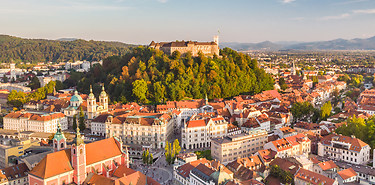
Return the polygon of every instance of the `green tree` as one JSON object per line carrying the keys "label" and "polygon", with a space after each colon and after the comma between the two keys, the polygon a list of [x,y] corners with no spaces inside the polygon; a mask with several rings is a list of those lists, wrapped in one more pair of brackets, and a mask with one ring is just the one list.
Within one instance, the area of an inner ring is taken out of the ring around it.
{"label": "green tree", "polygon": [[82,106],[81,108],[80,106],[79,121],[79,128],[82,132],[83,131],[86,129],[85,120],[85,116],[83,110]]}
{"label": "green tree", "polygon": [[180,153],[181,149],[178,139],[175,139],[173,143],[173,146],[174,156],[176,156]]}
{"label": "green tree", "polygon": [[151,152],[148,159],[150,160],[148,160],[148,164],[151,165],[153,164],[153,155]]}
{"label": "green tree", "polygon": [[279,81],[279,85],[282,90],[284,90],[288,88],[288,85],[286,83],[284,78],[280,78]]}
{"label": "green tree", "polygon": [[154,88],[155,98],[155,102],[158,103],[162,103],[164,99],[165,94],[165,90],[166,90],[164,85],[161,84],[161,82],[158,82],[154,83]]}
{"label": "green tree", "polygon": [[63,83],[61,81],[57,80],[55,81],[56,83],[55,87],[56,91],[63,89]]}
{"label": "green tree", "polygon": [[134,81],[132,85],[133,85],[133,93],[135,97],[136,97],[139,102],[143,103],[147,102],[146,96],[148,89],[146,81],[142,79],[143,80],[138,80]]}
{"label": "green tree", "polygon": [[311,103],[306,101],[307,102],[297,102],[292,105],[291,112],[293,116],[293,120],[294,122],[305,121],[311,121],[313,116],[314,116],[315,110],[315,109]]}
{"label": "green tree", "polygon": [[337,128],[335,132],[346,136],[354,136],[357,138],[370,145],[371,148],[375,148],[375,117],[373,116],[366,120],[362,118],[359,118],[355,116],[353,116],[347,120],[347,124]]}
{"label": "green tree", "polygon": [[322,120],[326,120],[331,114],[332,108],[331,102],[329,101],[324,104],[323,105],[321,109],[321,118]]}
{"label": "green tree", "polygon": [[31,81],[29,85],[30,88],[34,90],[35,89],[37,89],[41,87],[41,85],[39,79],[38,80],[37,76],[34,76],[31,80]]}
{"label": "green tree", "polygon": [[77,129],[77,117],[75,114],[73,117],[73,122],[72,126],[74,131],[78,130]]}

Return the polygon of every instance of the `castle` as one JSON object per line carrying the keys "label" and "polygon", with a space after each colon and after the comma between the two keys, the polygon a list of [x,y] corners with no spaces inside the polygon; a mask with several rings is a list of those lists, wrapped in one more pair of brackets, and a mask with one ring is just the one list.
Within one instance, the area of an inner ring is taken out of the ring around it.
{"label": "castle", "polygon": [[165,53],[171,55],[174,51],[178,51],[182,54],[187,54],[185,53],[191,52],[193,56],[197,56],[200,51],[205,55],[212,56],[216,54],[218,57],[219,53],[219,37],[215,35],[214,39],[215,40],[211,42],[207,42],[187,41],[183,41],[163,42],[155,43],[153,40],[148,47],[153,48],[160,50],[161,50]]}

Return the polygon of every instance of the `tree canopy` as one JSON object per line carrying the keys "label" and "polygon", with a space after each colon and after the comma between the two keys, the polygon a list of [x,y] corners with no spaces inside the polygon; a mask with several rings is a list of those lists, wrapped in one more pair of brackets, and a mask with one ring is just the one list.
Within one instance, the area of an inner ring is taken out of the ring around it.
{"label": "tree canopy", "polygon": [[80,60],[98,61],[104,58],[115,55],[122,55],[126,53],[131,45],[118,42],[88,41],[79,39],[72,41],[45,40],[41,39],[25,39],[4,35],[0,35],[0,62],[19,61],[24,61],[37,63],[38,62],[46,62],[50,61],[55,62],[60,62]]}
{"label": "tree canopy", "polygon": [[273,78],[262,69],[258,67],[257,61],[244,54],[235,51],[228,48],[221,49],[221,56],[207,57],[201,53],[195,58],[189,52],[183,56],[176,52],[171,56],[165,54],[161,51],[150,48],[138,47],[123,56],[114,56],[106,58],[103,62],[103,66],[97,65],[80,79],[77,87],[80,92],[88,93],[89,87],[92,84],[96,93],[101,92],[95,90],[95,85],[103,83],[108,85],[106,90],[112,101],[121,101],[125,103],[129,101],[156,103],[160,103],[170,100],[180,100],[186,97],[198,99],[203,98],[207,93],[208,99],[219,98],[226,98],[236,96],[242,94],[256,94],[266,90],[273,89]]}
{"label": "tree canopy", "polygon": [[360,139],[364,142],[368,144],[369,144],[372,149],[375,149],[375,118],[374,116],[366,120],[362,118],[358,118],[354,116],[347,120],[347,124],[340,127],[336,129],[336,133],[341,134],[347,136],[352,136],[352,135],[356,136],[356,138]]}
{"label": "tree canopy", "polygon": [[324,104],[323,105],[321,108],[321,118],[322,120],[326,120],[331,114],[332,108],[331,102],[329,101]]}
{"label": "tree canopy", "polygon": [[43,87],[41,87],[30,93],[26,93],[22,91],[20,91],[12,90],[8,96],[7,101],[8,104],[14,106],[12,107],[17,107],[19,108],[24,104],[33,100],[36,101],[41,100],[46,98],[47,94],[53,93],[56,83],[55,81],[50,81],[48,84]]}

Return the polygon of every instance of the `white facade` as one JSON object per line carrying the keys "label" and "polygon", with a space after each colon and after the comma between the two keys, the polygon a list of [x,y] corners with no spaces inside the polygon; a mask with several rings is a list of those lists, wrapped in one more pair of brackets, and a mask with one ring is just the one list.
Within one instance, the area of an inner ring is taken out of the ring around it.
{"label": "white facade", "polygon": [[358,140],[358,139],[345,136],[334,136],[332,139],[331,143],[321,142],[318,143],[318,155],[321,156],[325,156],[336,160],[343,161],[354,164],[362,164],[366,165],[370,160],[370,149],[371,149],[369,145],[360,146],[358,146],[354,144],[358,142],[352,140]]}
{"label": "white facade", "polygon": [[205,148],[210,147],[211,138],[219,137],[223,137],[227,135],[228,124],[223,117],[216,117],[216,118],[212,118],[196,120],[191,120],[187,123],[185,123],[181,133],[182,143],[181,147],[185,149],[190,149]]}
{"label": "white facade", "polygon": [[67,118],[61,113],[38,114],[23,112],[25,113],[17,112],[13,112],[4,117],[4,129],[14,130],[21,131],[26,131],[41,132],[52,133],[56,132],[57,128],[57,124],[60,123],[61,125],[62,130],[64,130],[68,129],[68,125]]}

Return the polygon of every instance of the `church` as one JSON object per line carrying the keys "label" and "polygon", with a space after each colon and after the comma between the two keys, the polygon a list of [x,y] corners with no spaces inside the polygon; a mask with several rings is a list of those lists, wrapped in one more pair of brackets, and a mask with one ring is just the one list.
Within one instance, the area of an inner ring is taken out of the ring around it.
{"label": "church", "polygon": [[102,90],[99,96],[99,102],[96,101],[96,97],[93,93],[91,85],[90,87],[90,93],[87,98],[87,95],[80,95],[79,96],[78,91],[75,91],[73,96],[70,99],[70,103],[68,107],[63,110],[64,113],[68,118],[69,123],[72,123],[73,117],[74,115],[78,115],[80,112],[81,107],[82,109],[85,113],[87,119],[90,120],[94,119],[96,117],[102,113],[107,112],[108,110],[108,103],[109,99],[107,94],[105,91],[104,86],[102,86]]}
{"label": "church", "polygon": [[90,180],[93,176],[100,176],[100,178],[114,179],[116,178],[112,176],[117,169],[129,169],[129,162],[128,151],[123,151],[122,142],[114,137],[87,144],[86,145],[78,129],[71,148],[67,148],[66,139],[63,133],[62,133],[60,124],[58,124],[58,128],[53,139],[53,144],[54,152],[46,155],[28,174],[29,183],[33,185],[50,185],[73,184],[87,184],[86,182]]}
{"label": "church", "polygon": [[209,42],[185,41],[162,42],[157,43],[153,41],[150,43],[149,47],[152,48],[156,49],[161,50],[166,54],[171,55],[174,51],[178,51],[182,54],[187,54],[185,53],[191,52],[192,56],[198,56],[198,53],[201,52],[205,55],[210,56],[216,55],[219,56],[219,37],[215,35],[214,40],[215,41]]}

